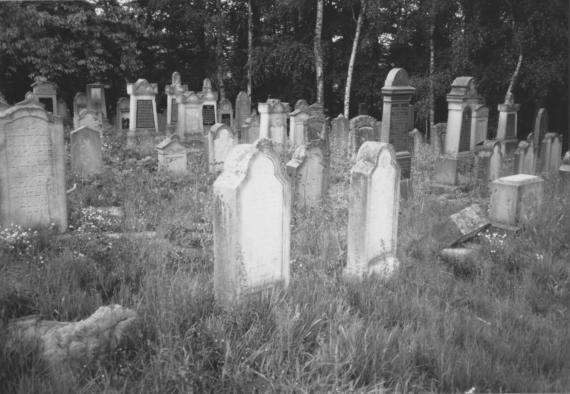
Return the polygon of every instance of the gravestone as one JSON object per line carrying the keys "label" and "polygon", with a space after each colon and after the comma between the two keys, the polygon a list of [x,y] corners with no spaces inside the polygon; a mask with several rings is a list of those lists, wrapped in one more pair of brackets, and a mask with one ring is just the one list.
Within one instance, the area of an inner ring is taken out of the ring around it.
{"label": "gravestone", "polygon": [[121,97],[117,102],[116,111],[116,123],[115,127],[119,130],[129,130],[130,106],[130,102],[129,98],[125,97]]}
{"label": "gravestone", "polygon": [[188,150],[184,145],[180,143],[178,135],[174,135],[167,138],[160,143],[156,147],[158,158],[158,168],[169,172],[178,173],[183,173],[187,172],[188,154]]}
{"label": "gravestone", "polygon": [[489,159],[489,163],[488,180],[493,181],[501,177],[502,171],[503,160],[502,145],[500,141],[496,141],[493,145],[491,155]]}
{"label": "gravestone", "polygon": [[285,148],[287,141],[287,114],[289,111],[289,105],[277,99],[268,99],[266,103],[258,103],[258,111],[260,115],[260,138],[270,138],[274,143],[274,147],[277,151],[281,151]]}
{"label": "gravestone", "polygon": [[57,111],[62,120],[64,127],[67,126],[72,126],[73,124],[73,119],[70,112],[69,108],[67,104],[63,98],[59,98],[57,104]]}
{"label": "gravestone", "polygon": [[443,154],[444,150],[445,136],[447,128],[447,123],[438,123],[433,126],[430,130],[430,139],[431,137],[430,143],[433,154],[437,156]]}
{"label": "gravestone", "polygon": [[294,110],[304,110],[308,108],[309,106],[308,102],[304,99],[300,99],[295,102]]}
{"label": "gravestone", "polygon": [[86,96],[87,100],[87,109],[96,113],[101,114],[101,119],[106,120],[107,118],[107,112],[105,96],[105,89],[110,87],[107,85],[105,85],[99,82],[87,84],[87,92]]}
{"label": "gravestone", "polygon": [[545,136],[549,131],[549,120],[548,111],[544,108],[539,108],[535,121],[534,129],[533,133],[534,137],[534,145],[538,148],[543,140]]}
{"label": "gravestone", "polygon": [[188,91],[188,86],[181,83],[181,77],[179,73],[175,71],[172,75],[170,85],[166,85],[165,89],[165,93],[167,96],[167,100],[166,123],[167,129],[173,129],[178,121],[178,97],[184,93]]}
{"label": "gravestone", "polygon": [[32,85],[31,84],[33,94],[40,103],[43,104],[46,111],[53,113],[54,115],[58,115],[57,110],[57,86],[53,83],[49,82],[46,78],[42,77],[38,77]]}
{"label": "gravestone", "polygon": [[216,299],[224,305],[231,305],[243,298],[246,294],[281,285],[287,287],[289,282],[290,262],[290,235],[291,193],[288,177],[282,173],[279,157],[272,148],[272,142],[267,139],[260,139],[254,144],[242,144],[235,146],[227,157],[224,170],[214,183],[214,288]]}
{"label": "gravestone", "polygon": [[497,179],[491,183],[491,195],[489,209],[489,218],[494,226],[513,230],[526,223],[537,215],[543,200],[544,190],[544,183],[543,179],[537,176],[525,174],[519,174]]}
{"label": "gravestone", "polygon": [[400,264],[396,256],[399,201],[400,171],[395,152],[389,144],[371,141],[367,141],[360,147],[355,164],[351,171],[349,206],[347,253],[347,265],[344,271],[345,275],[360,278],[376,273],[386,278],[390,277]]}
{"label": "gravestone", "polygon": [[229,126],[222,123],[216,123],[210,128],[208,143],[209,171],[215,173],[223,170],[226,158],[231,150],[237,143],[237,137],[234,132]]}
{"label": "gravestone", "polygon": [[0,111],[3,111],[9,108],[10,108],[10,106],[7,102],[4,96],[0,92]]}
{"label": "gravestone", "polygon": [[311,141],[324,140],[326,139],[326,118],[322,116],[317,115],[313,115],[308,118],[304,121],[305,137],[305,143],[310,143]]}
{"label": "gravestone", "polygon": [[366,115],[358,115],[350,120],[349,125],[349,147],[351,154],[356,155],[362,144],[367,141],[378,141],[379,137],[376,133],[375,125],[377,121],[373,117]]}
{"label": "gravestone", "polygon": [[243,128],[245,122],[248,117],[250,117],[251,111],[251,100],[245,91],[240,91],[237,96],[236,101],[236,128],[238,131],[240,139],[242,138]]}
{"label": "gravestone", "polygon": [[13,223],[26,228],[47,228],[53,223],[61,233],[67,229],[67,215],[65,181],[65,157],[63,125],[60,120],[44,110],[34,98],[28,96],[27,100],[0,113],[0,227],[6,227]]}
{"label": "gravestone", "polygon": [[103,127],[100,113],[96,113],[87,109],[82,109],[78,115],[76,124],[74,125],[76,129],[83,127],[88,127],[95,130],[98,130],[102,136],[103,131]]}
{"label": "gravestone", "polygon": [[481,143],[487,139],[488,129],[489,108],[484,105],[476,105],[473,111],[473,121],[474,137],[473,146],[477,145]]}
{"label": "gravestone", "polygon": [[83,126],[72,131],[70,135],[71,155],[71,170],[83,178],[85,178],[103,172],[102,146],[100,130],[95,129],[88,126]]}
{"label": "gravestone", "polygon": [[292,195],[295,202],[299,207],[310,207],[318,205],[326,196],[328,185],[328,165],[323,140],[316,140],[296,148],[291,160],[286,165],[288,174],[292,182]]}
{"label": "gravestone", "polygon": [[233,129],[234,127],[234,118],[232,105],[230,101],[225,98],[221,98],[219,105],[219,112],[218,123],[222,123]]}
{"label": "gravestone", "polygon": [[307,107],[306,110],[311,116],[319,116],[324,117],[324,109],[323,105],[317,102],[315,102]]}
{"label": "gravestone", "polygon": [[247,118],[242,127],[241,143],[252,143],[256,141],[256,140],[260,138],[260,120],[256,110],[253,108],[251,115]]}
{"label": "gravestone", "polygon": [[520,141],[517,149],[515,152],[515,174],[523,174],[534,175],[536,171],[536,167],[535,152],[532,139],[525,141]]}
{"label": "gravestone", "polygon": [[143,130],[157,132],[158,130],[158,123],[155,97],[158,92],[158,87],[156,83],[150,83],[144,79],[140,79],[133,83],[127,83],[127,92],[130,97],[130,108],[129,131],[133,138],[137,130]]}
{"label": "gravestone", "polygon": [[497,140],[505,142],[505,150],[507,154],[511,154],[515,150],[518,145],[517,130],[517,114],[520,108],[520,105],[514,103],[514,97],[512,93],[507,93],[504,104],[498,104],[499,116],[497,135]]}
{"label": "gravestone", "polygon": [[[305,100],[298,100],[295,107],[299,106],[301,108],[296,108],[293,112],[289,113],[289,143],[292,148],[298,147],[304,144],[307,140],[305,136],[305,122],[310,116],[309,112],[307,111],[308,105]],[[300,101],[305,102],[299,104]]]}
{"label": "gravestone", "polygon": [[414,157],[418,154],[424,142],[423,141],[423,134],[417,129],[413,129],[413,130],[409,132],[410,140],[410,147],[407,151],[411,152]]}
{"label": "gravestone", "polygon": [[331,151],[333,151],[336,156],[345,156],[347,152],[349,143],[349,120],[345,118],[343,114],[339,114],[332,122],[331,141]]}
{"label": "gravestone", "polygon": [[182,142],[192,138],[197,139],[202,137],[204,130],[202,114],[202,100],[194,91],[189,91],[182,94],[177,98],[178,106],[178,117],[176,125],[176,133]]}
{"label": "gravestone", "polygon": [[546,133],[541,145],[541,151],[540,155],[541,169],[542,173],[547,174],[554,174],[558,173],[561,162],[562,150],[562,141],[560,135],[556,133]]}
{"label": "gravestone", "polygon": [[[448,115],[444,146],[444,150],[437,160],[435,166],[435,182],[447,185],[456,185],[458,181],[458,169],[465,168],[473,168],[470,166],[473,156],[472,151],[475,145],[475,141],[479,138],[478,133],[478,118],[473,116],[473,112],[480,108],[482,104],[482,99],[477,93],[473,77],[462,76],[455,79],[452,84],[450,93],[447,95],[448,107]],[[479,131],[479,135],[483,132]]]}
{"label": "gravestone", "polygon": [[75,94],[73,101],[73,111],[74,117],[79,114],[80,111],[87,108],[87,98],[84,92],[79,92]]}
{"label": "gravestone", "polygon": [[218,118],[218,114],[217,101],[218,97],[217,92],[212,91],[211,79],[205,78],[203,82],[202,92],[198,94],[202,102],[202,117],[203,133],[207,134],[212,126],[215,124]]}

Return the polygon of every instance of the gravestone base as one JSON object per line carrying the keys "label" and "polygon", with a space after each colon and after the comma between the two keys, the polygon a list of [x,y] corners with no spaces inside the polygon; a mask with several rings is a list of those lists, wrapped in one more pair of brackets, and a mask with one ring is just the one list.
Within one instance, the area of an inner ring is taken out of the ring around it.
{"label": "gravestone base", "polygon": [[457,185],[458,181],[457,171],[459,159],[455,157],[447,156],[440,156],[435,163],[435,170],[434,179],[435,183],[446,185]]}
{"label": "gravestone base", "polygon": [[399,259],[390,253],[373,258],[367,265],[367,269],[362,273],[357,273],[347,267],[343,269],[342,275],[345,280],[350,280],[361,281],[361,280],[372,276],[376,276],[382,279],[391,279],[400,265]]}
{"label": "gravestone base", "polygon": [[401,179],[400,182],[400,199],[403,200],[408,200],[413,198],[413,186],[412,179],[408,178],[409,179]]}
{"label": "gravestone base", "polygon": [[523,174],[519,174],[497,179],[491,183],[491,194],[489,210],[489,218],[493,226],[511,230],[517,229],[519,225],[529,221],[538,214],[544,194],[544,180],[538,176]]}

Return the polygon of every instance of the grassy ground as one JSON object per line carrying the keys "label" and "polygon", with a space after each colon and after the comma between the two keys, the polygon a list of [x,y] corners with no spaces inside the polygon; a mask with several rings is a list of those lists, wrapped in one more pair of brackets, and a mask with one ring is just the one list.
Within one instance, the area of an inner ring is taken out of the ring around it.
{"label": "grassy ground", "polygon": [[[7,229],[0,236],[0,314],[3,325],[10,318],[36,313],[47,319],[76,320],[89,316],[100,304],[118,303],[136,310],[141,317],[133,334],[118,352],[75,371],[76,379],[70,381],[48,375],[32,349],[0,353],[0,392],[38,393],[153,392],[167,393],[208,392],[466,392],[566,392],[570,390],[570,193],[554,180],[548,180],[542,214],[517,235],[488,232],[475,240],[482,245],[481,259],[475,266],[449,267],[437,258],[437,244],[425,234],[433,224],[475,201],[487,206],[479,192],[464,188],[455,199],[427,194],[426,184],[433,162],[426,149],[420,153],[415,166],[416,197],[401,204],[398,251],[401,267],[396,277],[384,283],[372,278],[362,283],[344,282],[340,275],[346,256],[347,195],[347,163],[333,163],[331,199],[318,209],[294,212],[292,236],[292,281],[288,290],[252,298],[234,310],[223,310],[215,305],[212,287],[213,256],[210,211],[213,177],[206,174],[205,160],[195,156],[189,176],[173,176],[155,172],[156,160],[143,160],[152,150],[124,151],[122,137],[106,135],[105,156],[109,169],[90,183],[69,176],[68,187],[77,182],[77,190],[68,196],[72,235],[54,240],[46,234]],[[158,237],[148,240],[106,238],[102,231],[156,231]],[[121,206],[125,217],[112,217],[91,207]]]}

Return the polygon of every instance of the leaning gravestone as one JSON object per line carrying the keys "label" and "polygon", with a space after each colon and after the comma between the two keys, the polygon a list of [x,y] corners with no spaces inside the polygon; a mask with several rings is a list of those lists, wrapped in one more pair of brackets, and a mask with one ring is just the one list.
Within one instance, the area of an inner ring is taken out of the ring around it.
{"label": "leaning gravestone", "polygon": [[308,144],[298,147],[295,151],[292,158],[286,165],[289,176],[292,181],[292,194],[297,206],[302,207],[316,206],[326,195],[328,184],[328,167],[323,145],[325,144],[320,140],[316,140]]}
{"label": "leaning gravestone", "polygon": [[62,124],[60,120],[51,116],[33,99],[10,108],[0,113],[0,226],[7,226],[13,223],[26,228],[48,227],[53,223],[60,232],[66,231],[67,225],[67,216],[65,182],[65,155]]}
{"label": "leaning gravestone", "polygon": [[251,113],[251,101],[249,97],[245,91],[240,91],[237,96],[235,105],[236,107],[236,128],[238,131],[240,137],[242,137],[244,123]]}
{"label": "leaning gravestone", "polygon": [[101,173],[103,169],[101,135],[100,131],[87,126],[83,126],[72,131],[70,135],[71,145],[71,169],[77,174],[82,177],[88,177],[95,174]]}
{"label": "leaning gravestone", "polygon": [[360,278],[376,273],[386,278],[391,276],[400,264],[396,256],[399,203],[400,170],[395,153],[391,145],[384,143],[367,141],[360,147],[355,164],[351,171],[348,229],[347,256],[347,264],[344,275]]}
{"label": "leaning gravestone", "polygon": [[291,195],[288,177],[282,173],[280,161],[272,146],[272,141],[260,138],[255,144],[243,144],[235,146],[226,159],[224,170],[214,183],[214,289],[217,300],[224,305],[231,305],[249,293],[280,285],[288,286],[289,276]]}
{"label": "leaning gravestone", "polygon": [[213,173],[218,172],[223,170],[225,160],[230,151],[237,143],[237,137],[231,127],[222,123],[216,123],[210,128],[208,143],[209,147],[208,151],[209,161],[209,171]]}

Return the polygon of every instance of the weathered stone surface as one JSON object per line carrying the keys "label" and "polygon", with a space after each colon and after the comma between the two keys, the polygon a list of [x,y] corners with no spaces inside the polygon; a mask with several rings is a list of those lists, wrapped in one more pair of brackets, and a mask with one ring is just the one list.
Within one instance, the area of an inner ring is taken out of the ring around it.
{"label": "weathered stone surface", "polygon": [[65,158],[62,123],[38,105],[25,104],[17,105],[0,113],[0,226],[7,226],[12,223],[27,228],[47,228],[54,224],[61,233],[67,229],[67,210],[65,184]]}
{"label": "weathered stone surface", "polygon": [[70,136],[71,146],[71,170],[82,177],[87,177],[103,172],[103,167],[101,134],[99,130],[93,129],[87,126],[83,126],[71,132]]}
{"label": "weathered stone surface", "polygon": [[245,294],[277,286],[287,286],[289,282],[291,191],[288,177],[282,173],[280,161],[269,139],[260,139],[254,144],[242,144],[235,146],[227,157],[223,171],[214,184],[214,289],[216,298],[222,305],[230,305],[240,300]]}
{"label": "weathered stone surface", "polygon": [[234,146],[237,144],[237,137],[229,126],[221,123],[218,123],[211,127],[209,135],[209,148],[208,152],[209,162],[209,170],[211,173],[222,171],[226,157]]}
{"label": "weathered stone surface", "polygon": [[65,322],[41,320],[38,316],[25,317],[11,321],[7,326],[8,337],[7,348],[16,349],[21,347],[38,346],[41,357],[55,372],[63,368],[82,365],[114,350],[125,337],[137,316],[136,311],[117,305],[101,306],[88,318],[75,322]]}
{"label": "weathered stone surface", "polygon": [[482,209],[478,204],[474,204],[454,214],[436,225],[431,231],[431,236],[436,239],[441,246],[448,247],[470,239],[490,225],[490,223]]}
{"label": "weathered stone surface", "polygon": [[166,138],[166,139],[156,146],[158,157],[158,168],[168,171],[178,173],[182,173],[187,172],[187,165],[188,161],[187,157],[188,153],[188,149],[182,144],[179,141],[178,135]]}
{"label": "weathered stone surface", "polygon": [[347,265],[344,271],[345,276],[360,278],[373,274],[377,274],[384,278],[390,278],[400,265],[396,256],[397,242],[397,233],[399,206],[400,170],[395,153],[391,145],[384,143],[368,141],[360,147],[355,164],[351,171],[347,250]]}
{"label": "weathered stone surface", "polygon": [[519,174],[497,179],[491,185],[491,194],[489,210],[489,217],[493,224],[498,227],[510,229],[515,229],[520,225],[526,223],[537,215],[543,200],[544,188],[544,183],[543,179],[537,176],[524,174]]}
{"label": "weathered stone surface", "polygon": [[287,164],[287,171],[291,179],[293,188],[292,194],[296,204],[300,207],[314,206],[321,202],[326,195],[328,184],[328,165],[322,145],[324,144],[318,140],[305,145],[298,147],[294,153],[292,158]]}

